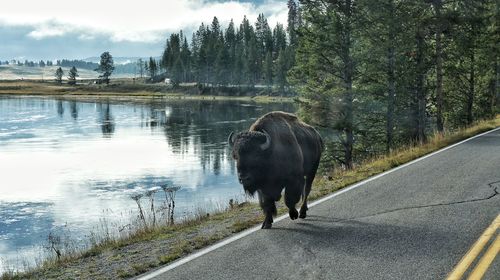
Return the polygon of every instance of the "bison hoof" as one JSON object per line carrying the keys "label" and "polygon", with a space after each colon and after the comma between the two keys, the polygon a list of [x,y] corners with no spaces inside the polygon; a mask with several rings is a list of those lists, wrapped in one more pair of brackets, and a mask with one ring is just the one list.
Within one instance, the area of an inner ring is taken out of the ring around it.
{"label": "bison hoof", "polygon": [[301,211],[299,213],[299,218],[304,219],[305,219],[307,215],[305,210],[303,211],[302,212],[302,208]]}
{"label": "bison hoof", "polygon": [[290,209],[289,211],[289,215],[292,220],[294,220],[298,218],[299,214],[297,210],[295,209]]}
{"label": "bison hoof", "polygon": [[271,229],[272,227],[272,223],[267,223],[265,222],[263,223],[261,228],[264,229]]}

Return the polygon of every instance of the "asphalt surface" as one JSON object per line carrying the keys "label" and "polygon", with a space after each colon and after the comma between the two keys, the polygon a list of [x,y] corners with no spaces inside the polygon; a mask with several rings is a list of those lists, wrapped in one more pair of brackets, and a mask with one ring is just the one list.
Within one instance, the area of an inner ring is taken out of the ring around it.
{"label": "asphalt surface", "polygon": [[[274,224],[272,230],[260,230],[159,275],[153,279],[400,279],[444,279],[500,212],[500,195],[496,195],[500,190],[500,129],[466,142],[383,176],[310,208],[307,219],[292,221],[288,218]],[[500,261],[498,256],[485,275],[484,279],[500,279]]]}

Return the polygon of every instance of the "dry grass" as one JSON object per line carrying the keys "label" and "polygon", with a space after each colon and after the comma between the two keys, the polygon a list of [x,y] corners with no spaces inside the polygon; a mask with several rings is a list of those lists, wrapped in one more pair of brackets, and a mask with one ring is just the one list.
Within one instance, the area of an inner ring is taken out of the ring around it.
{"label": "dry grass", "polygon": [[[115,240],[108,240],[97,245],[87,251],[65,257],[60,260],[49,260],[39,267],[26,273],[5,273],[0,279],[22,279],[27,278],[48,279],[64,279],[71,278],[88,279],[127,278],[143,273],[155,267],[166,264],[197,250],[260,223],[263,218],[258,205],[250,203],[243,203],[234,207],[229,207],[219,213],[205,215],[201,215],[173,226],[163,226],[148,230],[138,231],[127,238]],[[444,147],[485,131],[500,127],[500,114],[495,119],[479,122],[473,126],[453,132],[448,132],[430,137],[428,143],[421,145],[414,145],[401,148],[388,155],[378,157],[355,166],[354,170],[344,171],[336,171],[331,174],[315,181],[315,185],[311,194],[311,199],[315,199],[425,155]],[[285,208],[281,202],[278,211],[279,215],[287,212]]]}
{"label": "dry grass", "polygon": [[[19,272],[11,271],[0,276],[1,280],[14,279],[66,279],[70,278],[91,279],[107,279],[119,277],[124,278],[135,276],[160,265],[165,264],[204,247],[260,222],[262,218],[258,206],[250,203],[242,203],[232,208],[221,209],[220,212],[207,215],[202,215],[187,219],[177,224],[169,226],[160,226],[146,230],[138,230],[128,237],[120,239],[109,239],[98,244],[86,251],[64,256],[59,260],[52,258],[48,259],[39,266],[25,272]],[[96,263],[106,263],[106,266],[96,267]]]}

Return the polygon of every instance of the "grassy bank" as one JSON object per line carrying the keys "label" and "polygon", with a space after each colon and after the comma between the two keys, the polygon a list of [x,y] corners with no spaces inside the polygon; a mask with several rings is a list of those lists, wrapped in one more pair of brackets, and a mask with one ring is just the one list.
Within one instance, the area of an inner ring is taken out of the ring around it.
{"label": "grassy bank", "polygon": [[[55,258],[49,259],[38,267],[24,273],[9,272],[3,275],[0,279],[19,279],[26,278],[49,279],[66,279],[70,278],[93,279],[128,278],[145,272],[159,266],[163,265],[238,232],[260,223],[263,217],[258,206],[251,203],[232,204],[218,213],[199,215],[195,218],[173,226],[161,226],[146,230],[139,230],[125,238],[117,239],[104,239],[86,251],[64,256],[59,260]],[[403,147],[388,155],[378,157],[356,165],[352,171],[337,170],[316,179],[310,199],[316,199],[352,184],[370,177],[467,138],[485,131],[500,127],[500,114],[494,120],[482,121],[468,128],[452,132],[431,136],[427,144]],[[284,205],[280,201],[279,206],[279,214],[286,213]]]}
{"label": "grassy bank", "polygon": [[130,79],[118,79],[113,81],[108,85],[103,85],[93,84],[89,81],[80,83],[76,85],[59,84],[54,82],[30,80],[20,81],[0,81],[0,95],[21,95],[40,96],[59,97],[69,99],[89,99],[93,100],[106,99],[116,99],[129,100],[149,98],[181,99],[192,100],[230,100],[251,101],[260,103],[277,102],[293,102],[292,97],[283,97],[275,92],[270,92],[265,89],[249,88],[200,88],[195,85],[183,85],[177,88],[173,88],[165,84],[150,84]]}

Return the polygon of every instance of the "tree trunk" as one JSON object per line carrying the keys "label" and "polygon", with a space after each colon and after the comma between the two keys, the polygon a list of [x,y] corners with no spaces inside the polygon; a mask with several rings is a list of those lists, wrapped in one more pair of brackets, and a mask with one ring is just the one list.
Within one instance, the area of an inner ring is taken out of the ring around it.
{"label": "tree trunk", "polygon": [[346,86],[345,103],[345,131],[346,135],[345,148],[345,161],[347,169],[352,169],[353,165],[353,155],[352,157],[354,140],[353,121],[353,103],[352,80],[352,75],[346,75],[346,82],[347,88]]}
{"label": "tree trunk", "polygon": [[436,104],[437,110],[436,114],[437,124],[437,129],[439,133],[443,132],[444,128],[442,112],[443,112],[443,103],[442,82],[443,78],[442,67],[442,53],[441,38],[442,30],[440,19],[441,21],[441,14],[442,4],[441,0],[434,0],[432,3],[434,7],[437,20],[435,37],[436,43]]}
{"label": "tree trunk", "polygon": [[492,117],[494,116],[496,104],[497,97],[499,96],[498,90],[500,86],[500,72],[498,60],[498,55],[496,55],[495,58],[495,73],[494,77],[492,94],[491,99],[491,113]]}
{"label": "tree trunk", "polygon": [[469,83],[469,90],[467,96],[466,110],[467,120],[467,125],[471,125],[473,122],[473,106],[475,91],[475,66],[474,68],[475,58],[474,47],[473,45],[470,55],[470,69],[469,78],[470,76]]}
{"label": "tree trunk", "polygon": [[426,115],[426,103],[424,83],[425,79],[424,50],[424,38],[421,30],[417,30],[417,45],[416,60],[417,64],[416,66],[417,70],[416,93],[416,115],[417,119],[416,136],[416,140],[421,143],[426,141],[425,129]]}
{"label": "tree trunk", "polygon": [[[497,43],[493,45],[493,47],[490,51],[494,54],[493,73],[494,73],[491,80],[491,88],[489,104],[490,116],[492,118],[494,117],[496,112],[497,100],[500,96],[498,90],[500,87],[500,65],[498,61],[498,55],[500,50]],[[493,30],[494,34],[499,34],[500,32],[499,24],[495,24],[495,29]],[[494,18],[496,23],[500,22],[500,13],[497,12]],[[496,6],[495,4],[496,11],[500,11],[500,2],[496,0]]]}
{"label": "tree trunk", "polygon": [[390,0],[390,17],[391,19],[389,29],[389,45],[387,57],[388,61],[388,67],[387,71],[388,85],[387,109],[386,116],[386,152],[388,153],[391,151],[393,143],[393,120],[394,116],[395,82],[395,38],[394,21],[392,20],[394,17],[394,2]]}
{"label": "tree trunk", "polygon": [[352,169],[353,165],[353,146],[354,142],[353,119],[353,86],[352,88],[353,80],[353,59],[351,56],[351,28],[350,24],[351,14],[351,1],[347,0],[345,4],[345,14],[347,19],[345,24],[344,53],[343,64],[344,62],[344,74],[345,92],[344,96],[345,116],[345,126],[344,128],[346,136],[345,145],[345,163],[347,169]]}

